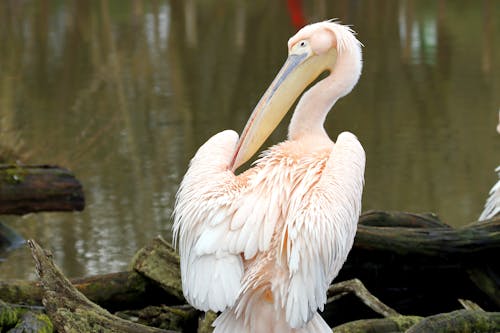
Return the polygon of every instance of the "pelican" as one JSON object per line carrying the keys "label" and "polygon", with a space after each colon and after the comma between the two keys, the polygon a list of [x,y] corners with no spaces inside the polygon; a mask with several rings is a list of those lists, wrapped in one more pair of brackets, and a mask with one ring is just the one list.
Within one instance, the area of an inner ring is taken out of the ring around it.
{"label": "pelican", "polygon": [[[479,221],[484,221],[492,218],[500,214],[500,165],[494,170],[498,175],[499,180],[497,182],[491,189],[489,193],[489,196],[485,204],[484,209],[479,218]],[[496,128],[497,131],[500,135],[500,109],[499,112],[499,119],[498,124]]]}
{"label": "pelican", "polygon": [[[305,26],[289,39],[287,60],[253,111],[239,139],[236,132],[228,130],[216,134],[201,146],[193,158],[177,192],[173,230],[180,256],[183,293],[187,301],[200,310],[222,312],[214,322],[215,332],[277,332],[332,332],[318,312],[323,310],[329,285],[337,275],[352,246],[361,209],[361,198],[364,181],[365,153],[359,141],[352,133],[342,132],[334,143],[323,128],[325,118],[336,101],[350,92],[360,77],[362,65],[361,45],[350,28],[332,21],[326,21]],[[297,104],[289,126],[288,139],[264,151],[250,169],[238,174],[234,171],[252,157],[306,88],[325,71],[330,73],[304,93]]]}

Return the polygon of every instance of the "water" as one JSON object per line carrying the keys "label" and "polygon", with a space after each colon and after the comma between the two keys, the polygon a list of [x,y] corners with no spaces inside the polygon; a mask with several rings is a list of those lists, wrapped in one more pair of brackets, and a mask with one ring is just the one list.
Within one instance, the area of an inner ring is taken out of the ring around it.
{"label": "water", "polygon": [[[500,136],[495,132],[500,104],[500,69],[499,62],[500,4],[495,1],[304,1],[302,11],[297,10],[298,1],[89,1],[23,1],[7,0],[0,4],[0,145],[17,149],[22,160],[28,163],[51,163],[70,168],[84,185],[87,205],[83,213],[56,213],[0,218],[28,238],[33,238],[54,252],[55,260],[70,277],[124,270],[133,254],[157,234],[170,238],[171,216],[176,189],[191,157],[199,146],[214,133],[227,128],[241,130],[250,112],[286,57],[286,42],[303,20],[310,22],[336,17],[353,25],[364,45],[364,68],[361,81],[351,94],[337,103],[325,124],[332,137],[345,130],[355,132],[367,151],[366,187],[363,204],[364,210],[374,209],[436,212],[447,223],[458,226],[471,222],[480,214],[489,189],[496,178],[493,170],[500,162]],[[34,266],[27,249],[18,249],[1,263],[0,278],[34,278]],[[286,122],[271,136],[270,143],[281,141],[286,133]]]}

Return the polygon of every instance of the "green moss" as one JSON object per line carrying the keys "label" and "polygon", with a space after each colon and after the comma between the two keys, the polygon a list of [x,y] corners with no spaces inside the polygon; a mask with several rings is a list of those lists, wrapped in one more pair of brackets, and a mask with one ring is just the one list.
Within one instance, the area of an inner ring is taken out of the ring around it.
{"label": "green moss", "polygon": [[217,314],[211,311],[209,311],[205,313],[204,317],[200,320],[198,329],[198,333],[212,333],[214,329],[215,328],[211,325],[217,317]]}
{"label": "green moss", "polygon": [[24,172],[22,168],[13,167],[4,170],[5,180],[9,183],[14,184],[18,184],[23,182],[25,178],[25,170]]}
{"label": "green moss", "polygon": [[400,315],[402,316],[395,316],[388,318],[395,323],[400,330],[406,330],[417,323],[421,320],[423,319],[423,317],[415,316],[406,316]]}
{"label": "green moss", "polygon": [[9,327],[14,327],[18,321],[19,317],[19,315],[17,311],[13,308],[7,304],[3,302],[0,302],[0,326],[4,328]]}
{"label": "green moss", "polygon": [[335,327],[333,331],[337,333],[355,333],[378,332],[401,332],[405,331],[420,321],[423,317],[413,316],[404,316],[395,316],[384,318],[370,319],[366,319],[349,322],[339,326]]}
{"label": "green moss", "polygon": [[44,326],[37,332],[40,333],[52,333],[54,332],[54,328],[52,323],[49,317],[45,314],[38,314],[36,317],[39,322],[44,323]]}

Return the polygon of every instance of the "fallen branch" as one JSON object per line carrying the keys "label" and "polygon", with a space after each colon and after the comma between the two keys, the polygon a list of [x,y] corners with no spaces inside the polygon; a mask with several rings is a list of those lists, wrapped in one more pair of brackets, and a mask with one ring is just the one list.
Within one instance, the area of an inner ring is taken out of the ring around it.
{"label": "fallen branch", "polygon": [[[363,219],[369,223],[374,222],[378,225],[393,225],[399,218],[399,225],[421,225],[417,228],[377,227],[360,225],[354,248],[337,279],[339,281],[355,277],[360,279],[374,295],[382,298],[391,307],[377,306],[377,301],[370,300],[364,302],[371,308],[361,306],[359,300],[352,296],[333,302],[331,297],[322,314],[329,324],[376,316],[370,309],[392,319],[404,319],[393,308],[402,313],[409,313],[425,316],[457,309],[457,298],[471,299],[485,309],[492,310],[492,306],[469,278],[466,271],[470,268],[483,271],[486,266],[498,267],[497,263],[484,254],[499,246],[486,239],[482,251],[475,247],[481,243],[478,235],[482,234],[493,239],[498,236],[499,219],[490,220],[479,226],[471,225],[456,229],[444,226],[432,215],[375,212],[371,212]],[[169,306],[149,307],[139,317],[129,310],[121,313],[131,319],[138,318],[152,325],[160,325],[164,318],[171,318],[163,322],[181,322],[184,315],[181,311],[193,312],[178,306],[186,303],[182,295],[178,256],[169,244],[158,237],[149,245],[138,252],[131,265],[134,271],[109,274],[84,279],[72,280],[76,287],[88,297],[112,310],[136,309],[162,303]],[[29,300],[47,298],[47,292],[43,292],[38,284],[31,282],[16,281],[0,284],[0,298],[18,304],[20,299]],[[430,245],[438,239],[444,241],[444,235],[455,235],[448,241],[462,252],[467,250],[466,244],[474,244],[468,253],[441,256],[437,250],[435,258],[426,250],[410,248],[419,240],[406,241],[407,250],[401,251],[405,242],[396,239],[397,246],[392,246],[392,239],[398,235],[404,235],[407,240],[412,235],[419,238],[427,249],[434,249],[436,245]],[[215,315],[209,315],[205,320],[200,319],[197,326],[200,331],[210,331],[209,325]],[[331,292],[344,293],[356,288],[346,288],[346,281],[332,287]],[[88,320],[87,312],[78,312],[70,321],[82,315]],[[56,303],[55,308],[69,308],[63,303]],[[384,239],[380,244],[373,244],[374,239]],[[372,219],[377,216],[384,220],[377,222]],[[383,318],[375,323],[388,323]],[[195,312],[197,320],[201,312]],[[76,313],[75,309],[64,312]],[[370,237],[364,235],[368,230]],[[425,235],[430,235],[425,242]],[[194,321],[188,320],[191,326]],[[422,224],[421,220],[429,220]]]}
{"label": "fallen branch", "polygon": [[[100,275],[84,278],[72,279],[70,280],[73,286],[93,302],[112,311],[143,307],[149,305],[159,304],[166,301],[172,302],[176,295],[170,295],[146,278],[134,271],[120,272]],[[43,291],[39,282],[20,280],[9,280],[7,281],[0,281],[0,299],[10,303],[37,305],[42,305]],[[178,301],[177,304],[183,303],[183,301]]]}
{"label": "fallen branch", "polygon": [[359,224],[354,245],[354,249],[369,251],[388,251],[394,254],[405,256],[410,255],[418,256],[424,260],[435,258],[442,261],[463,262],[477,259],[479,256],[496,253],[500,250],[500,217],[486,223],[472,224],[459,228],[442,227],[438,228],[412,228],[390,227],[376,227]]}
{"label": "fallen branch", "polygon": [[44,289],[44,297],[43,302],[46,308],[47,313],[59,333],[90,332],[113,333],[161,333],[172,332],[142,325],[127,321],[111,314],[90,301],[75,288],[71,285],[70,281],[66,278],[54,264],[52,260],[51,255],[46,252],[34,241],[28,241],[34,259],[36,263],[36,268]]}
{"label": "fallen branch", "polygon": [[10,333],[19,333],[32,332],[49,333],[53,333],[53,326],[48,317],[42,312],[44,308],[40,307],[21,306],[8,304],[0,300],[0,329],[6,330]]}
{"label": "fallen branch", "polygon": [[84,197],[82,187],[80,183],[71,172],[65,169],[54,166],[43,165],[39,166],[0,165],[0,214],[14,214],[21,215],[33,212],[48,211],[81,211],[84,207]]}
{"label": "fallen branch", "polygon": [[[348,293],[353,293],[367,306],[377,313],[385,317],[401,316],[397,311],[383,303],[376,297],[370,293],[360,280],[356,279],[352,279],[350,280],[344,281],[331,285],[328,291],[328,295],[342,295]],[[327,301],[327,303],[333,301],[333,297],[330,297]]]}
{"label": "fallen branch", "polygon": [[388,317],[379,319],[368,319],[358,320],[350,322],[337,326],[333,328],[333,332],[338,333],[368,332],[373,333],[402,332],[404,332],[411,327],[422,320],[422,317],[414,316],[396,316],[392,317]]}
{"label": "fallen branch", "polygon": [[406,333],[426,333],[430,332],[437,333],[476,333],[497,332],[500,327],[500,312],[491,312],[463,310],[459,310],[451,312],[438,314],[425,318],[407,330]]}

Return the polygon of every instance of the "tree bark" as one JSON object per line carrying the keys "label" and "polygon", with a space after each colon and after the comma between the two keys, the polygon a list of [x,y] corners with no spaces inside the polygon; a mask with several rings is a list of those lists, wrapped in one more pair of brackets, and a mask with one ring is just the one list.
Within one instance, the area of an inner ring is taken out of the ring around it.
{"label": "tree bark", "polygon": [[332,328],[334,333],[362,333],[366,332],[375,333],[400,332],[404,332],[413,325],[422,320],[422,317],[414,316],[395,316],[391,317],[372,319],[363,319],[350,322]]}
{"label": "tree bark", "polygon": [[50,211],[81,211],[84,207],[84,196],[81,184],[70,171],[56,166],[41,165],[37,166],[5,165],[0,165],[0,214],[10,214],[21,215],[33,212]]}
{"label": "tree bark", "polygon": [[[174,304],[182,304],[183,301],[171,302],[177,297],[178,293],[171,295],[166,292],[148,279],[134,271],[98,275],[90,277],[73,279],[70,280],[73,285],[90,300],[111,311],[116,311],[158,304],[168,301]],[[9,280],[7,281],[0,281],[0,298],[6,302],[13,303],[35,305],[42,305],[43,291],[40,282],[20,280]]]}
{"label": "tree bark", "polygon": [[162,333],[173,332],[137,324],[118,317],[111,314],[107,311],[88,300],[83,294],[78,291],[53,263],[51,255],[46,252],[34,241],[28,241],[36,266],[37,271],[44,289],[44,297],[43,302],[47,312],[54,326],[59,333],[71,333],[90,332],[113,333]]}
{"label": "tree bark", "polygon": [[425,318],[407,330],[406,333],[425,333],[429,332],[440,333],[480,333],[497,332],[500,328],[500,312],[490,312],[463,310],[459,310],[448,313],[443,313]]}
{"label": "tree bark", "polygon": [[[471,299],[482,308],[495,311],[499,306],[487,300],[482,291],[497,295],[499,279],[489,279],[489,286],[478,289],[474,283],[481,284],[482,278],[470,279],[468,272],[487,272],[492,269],[498,269],[498,261],[494,260],[499,248],[499,217],[480,224],[473,224],[455,229],[444,226],[434,215],[378,212],[370,212],[363,215],[353,249],[335,282],[358,277],[376,297],[400,313],[409,313],[424,317],[438,313],[456,310],[459,298]],[[158,318],[168,318],[172,322],[181,320],[176,305],[186,304],[182,294],[180,278],[179,259],[173,248],[161,238],[157,238],[149,245],[139,251],[131,264],[133,271],[102,275],[88,278],[71,280],[75,287],[92,300],[104,306],[109,310],[138,309],[148,305],[167,304],[170,306],[153,309]],[[42,291],[39,284],[25,281],[0,282],[0,298],[11,303],[39,304],[43,295],[53,295],[52,311],[72,305],[76,308],[83,302],[75,302],[71,299],[57,304],[55,295]],[[374,312],[353,297],[347,296],[326,305],[323,315],[332,326],[351,320],[376,316]],[[148,318],[149,309],[143,317],[155,321],[154,316]],[[404,227],[390,227],[386,225],[398,225]],[[406,228],[407,224],[418,227]],[[379,325],[388,322],[376,321]],[[65,320],[76,320],[75,316]],[[498,270],[493,270],[493,278]],[[386,311],[391,317],[397,318]]]}
{"label": "tree bark", "polygon": [[[500,249],[500,216],[485,223],[473,223],[460,228],[452,228],[445,226],[438,227],[410,228],[397,226],[393,227],[383,226],[374,227],[367,224],[368,218],[364,216],[361,221],[365,220],[358,228],[353,248],[368,251],[387,251],[402,256],[415,255],[426,261],[431,257],[441,261],[445,260],[459,262],[466,260],[476,260],[479,256],[497,253]],[[399,219],[399,223],[403,223],[404,219]],[[374,221],[381,221],[374,217]]]}
{"label": "tree bark", "polygon": [[180,267],[180,261],[179,257],[171,245],[160,237],[156,237],[151,244],[138,251],[132,260],[131,267],[137,272],[151,280],[156,282],[166,293],[174,297],[174,304],[181,302],[185,302],[182,290]]}

